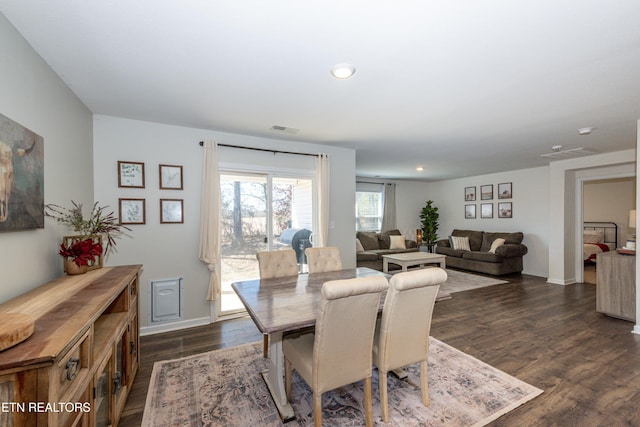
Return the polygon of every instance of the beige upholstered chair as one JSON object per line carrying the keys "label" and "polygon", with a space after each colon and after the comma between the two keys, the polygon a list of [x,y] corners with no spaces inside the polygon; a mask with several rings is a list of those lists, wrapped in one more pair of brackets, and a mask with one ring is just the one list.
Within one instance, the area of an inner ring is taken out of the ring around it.
{"label": "beige upholstered chair", "polygon": [[259,265],[260,279],[278,278],[279,277],[294,276],[298,274],[298,266],[295,251],[291,249],[287,249],[285,250],[266,251],[258,252],[256,255]]}
{"label": "beige upholstered chair", "polygon": [[[286,250],[266,251],[258,252],[256,255],[259,265],[260,280],[290,276],[294,276],[298,274],[298,266],[295,251],[291,249]],[[268,347],[269,345],[268,334],[263,334],[263,354],[265,358],[268,357]]]}
{"label": "beige upholstered chair", "polygon": [[380,276],[330,281],[323,284],[315,328],[315,332],[290,335],[283,340],[283,351],[285,359],[285,390],[290,400],[292,365],[313,390],[314,421],[316,426],[322,426],[322,408],[321,397],[324,392],[364,379],[364,409],[367,426],[373,426],[371,388],[372,362],[372,348],[376,319],[379,308],[381,293],[388,288],[387,278]]}
{"label": "beige upholstered chair", "polygon": [[381,318],[377,325],[373,349],[373,362],[378,367],[379,375],[380,401],[382,418],[384,422],[389,422],[387,387],[387,372],[415,363],[420,363],[420,377],[422,398],[424,406],[429,406],[428,385],[428,362],[429,338],[433,309],[440,285],[446,281],[448,275],[442,268],[427,268],[395,274],[390,281],[390,286],[385,299]]}
{"label": "beige upholstered chair", "polygon": [[342,270],[342,264],[339,247],[312,247],[305,250],[307,258],[309,273],[316,273]]}

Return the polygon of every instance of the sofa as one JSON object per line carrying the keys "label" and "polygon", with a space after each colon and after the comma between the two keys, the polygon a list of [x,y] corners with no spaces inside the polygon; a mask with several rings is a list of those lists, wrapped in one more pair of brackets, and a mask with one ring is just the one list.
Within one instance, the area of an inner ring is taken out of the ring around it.
{"label": "sofa", "polygon": [[[523,232],[490,232],[454,229],[451,235],[459,239],[445,239],[437,241],[436,253],[446,255],[446,265],[450,267],[494,275],[502,275],[523,272],[523,257],[528,251],[527,245],[522,244]],[[467,238],[469,250],[452,247],[452,242],[464,245]]]}
{"label": "sofa", "polygon": [[[395,229],[380,233],[364,231],[358,231],[356,234],[356,243],[357,249],[356,253],[357,267],[366,267],[381,271],[383,267],[382,255],[411,252],[417,252],[419,249],[416,242],[412,240],[401,238],[394,238],[394,244],[392,245],[392,236],[403,236],[399,230]],[[389,268],[398,267],[390,264]]]}

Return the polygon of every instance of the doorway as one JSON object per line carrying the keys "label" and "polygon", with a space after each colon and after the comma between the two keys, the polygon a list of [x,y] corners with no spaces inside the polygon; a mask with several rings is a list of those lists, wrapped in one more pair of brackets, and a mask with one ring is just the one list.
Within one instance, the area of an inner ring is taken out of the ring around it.
{"label": "doorway", "polygon": [[[302,231],[307,231],[306,236],[310,237],[313,221],[313,177],[291,176],[275,173],[254,173],[225,171],[220,174],[221,196],[221,296],[218,310],[219,316],[228,316],[245,312],[244,307],[230,285],[234,282],[259,278],[259,270],[256,252],[289,248],[296,249],[301,272],[305,272],[305,261],[299,239],[292,239],[291,236],[300,236]],[[307,239],[306,246],[310,245],[311,239]]]}

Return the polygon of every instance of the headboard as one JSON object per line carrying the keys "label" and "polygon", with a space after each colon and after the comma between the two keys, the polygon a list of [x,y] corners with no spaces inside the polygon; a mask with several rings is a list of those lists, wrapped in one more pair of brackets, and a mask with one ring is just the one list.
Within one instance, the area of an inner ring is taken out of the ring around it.
{"label": "headboard", "polygon": [[618,233],[618,227],[616,223],[612,222],[583,222],[583,230],[595,230],[602,231],[604,238],[604,243],[610,243],[614,245],[613,247],[614,249],[618,247],[617,241]]}

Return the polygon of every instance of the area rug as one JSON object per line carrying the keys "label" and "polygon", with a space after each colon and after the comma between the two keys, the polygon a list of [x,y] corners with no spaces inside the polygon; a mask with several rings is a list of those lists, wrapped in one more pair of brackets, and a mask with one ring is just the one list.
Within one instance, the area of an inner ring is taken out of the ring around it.
{"label": "area rug", "polygon": [[[191,426],[282,426],[279,415],[260,373],[266,369],[266,360],[262,356],[262,342],[258,342],[179,359],[154,363],[142,423],[144,427]],[[409,377],[403,381],[390,374],[388,380],[390,423],[381,422],[377,370],[373,373],[373,412],[376,426],[483,426],[541,394],[541,390],[484,363],[436,339],[431,338],[429,361],[429,384],[430,406],[425,408],[421,403],[419,367],[414,364],[406,368]],[[359,426],[364,424],[364,415],[361,409],[363,399],[362,382],[323,394],[323,426]],[[294,370],[292,385],[292,405],[297,418],[285,424],[292,427],[313,425],[312,394],[310,389]]]}
{"label": "area rug", "polygon": [[440,286],[440,290],[450,294],[479,288],[508,283],[508,281],[499,279],[472,274],[450,269],[446,270],[448,276],[447,281]]}

